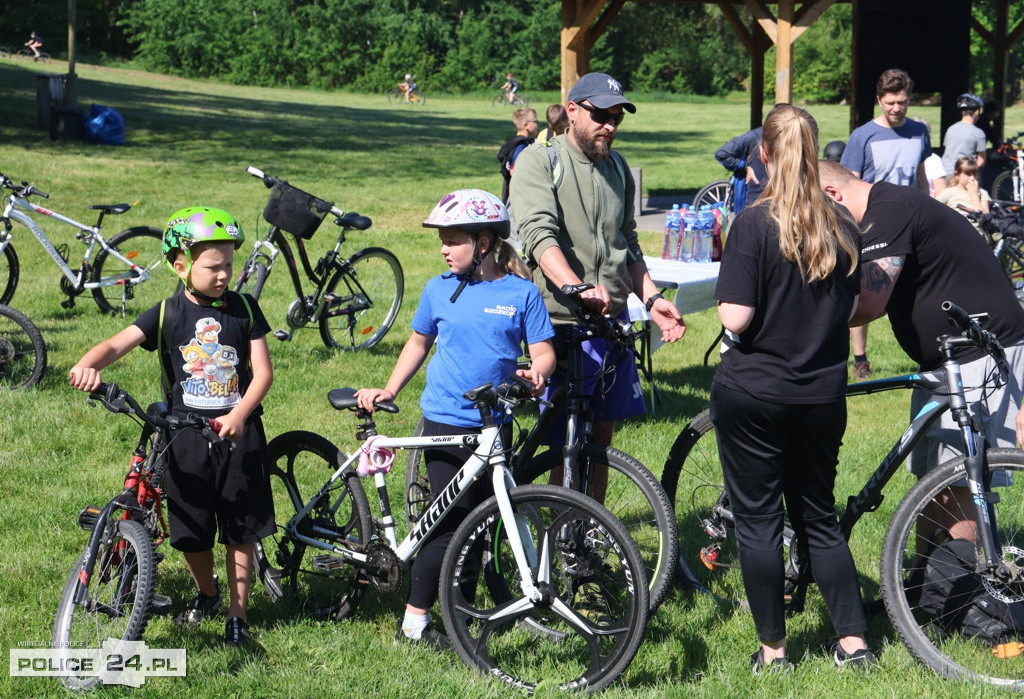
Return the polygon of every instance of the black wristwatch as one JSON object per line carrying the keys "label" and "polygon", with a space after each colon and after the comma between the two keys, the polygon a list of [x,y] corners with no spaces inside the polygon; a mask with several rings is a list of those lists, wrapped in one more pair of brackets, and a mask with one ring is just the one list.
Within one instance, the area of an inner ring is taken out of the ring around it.
{"label": "black wristwatch", "polygon": [[649,314],[653,306],[656,301],[663,298],[662,293],[655,293],[649,297],[645,303],[646,310],[647,310]]}

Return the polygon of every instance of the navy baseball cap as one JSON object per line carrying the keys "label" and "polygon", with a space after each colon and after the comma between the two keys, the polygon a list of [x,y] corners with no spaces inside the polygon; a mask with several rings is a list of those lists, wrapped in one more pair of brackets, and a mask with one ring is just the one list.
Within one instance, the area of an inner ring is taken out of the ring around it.
{"label": "navy baseball cap", "polygon": [[568,96],[568,101],[576,103],[587,101],[595,107],[605,109],[622,104],[623,109],[634,114],[637,108],[623,94],[621,84],[609,75],[602,73],[590,73],[583,76],[575,83]]}

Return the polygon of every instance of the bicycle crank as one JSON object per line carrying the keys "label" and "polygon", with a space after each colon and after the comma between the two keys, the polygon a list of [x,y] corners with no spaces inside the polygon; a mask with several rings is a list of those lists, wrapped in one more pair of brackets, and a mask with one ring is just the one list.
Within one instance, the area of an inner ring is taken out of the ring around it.
{"label": "bicycle crank", "polygon": [[366,547],[367,560],[366,571],[370,581],[379,594],[385,597],[391,597],[400,591],[402,579],[402,566],[397,556],[386,541],[378,539],[369,543]]}

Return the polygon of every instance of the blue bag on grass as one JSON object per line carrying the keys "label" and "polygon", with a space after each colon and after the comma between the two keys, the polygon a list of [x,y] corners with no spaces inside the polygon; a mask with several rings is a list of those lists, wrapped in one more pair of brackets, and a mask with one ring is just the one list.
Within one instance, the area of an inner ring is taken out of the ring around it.
{"label": "blue bag on grass", "polygon": [[112,108],[96,104],[92,104],[89,114],[83,117],[83,129],[86,140],[93,143],[109,145],[124,145],[125,139],[124,119],[117,111]]}

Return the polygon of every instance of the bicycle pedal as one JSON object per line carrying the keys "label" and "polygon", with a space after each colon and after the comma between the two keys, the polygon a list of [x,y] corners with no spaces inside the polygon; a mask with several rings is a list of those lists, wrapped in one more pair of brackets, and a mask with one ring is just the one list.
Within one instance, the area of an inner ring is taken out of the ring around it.
{"label": "bicycle pedal", "polygon": [[1000,644],[992,648],[992,653],[996,658],[1005,659],[1015,657],[1024,653],[1024,643],[1016,642],[1009,642]]}
{"label": "bicycle pedal", "polygon": [[64,300],[60,302],[61,307],[65,309],[72,309],[75,305],[75,301],[72,297]]}
{"label": "bicycle pedal", "polygon": [[150,610],[151,614],[161,616],[168,616],[172,611],[173,602],[171,598],[167,595],[155,593],[150,604]]}
{"label": "bicycle pedal", "polygon": [[338,294],[333,292],[329,292],[324,294],[322,298],[326,305],[330,307],[340,302],[342,297]]}
{"label": "bicycle pedal", "polygon": [[292,333],[283,329],[273,330],[273,334],[275,338],[281,341],[291,341]]}
{"label": "bicycle pedal", "polygon": [[99,507],[93,506],[87,506],[80,511],[78,519],[78,523],[81,528],[86,531],[92,531],[94,528],[101,510]]}
{"label": "bicycle pedal", "polygon": [[313,557],[312,562],[313,567],[320,571],[330,573],[341,569],[346,566],[345,561],[340,557],[329,554],[325,554]]}

